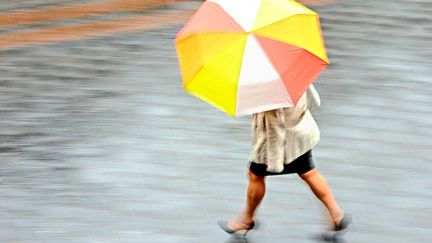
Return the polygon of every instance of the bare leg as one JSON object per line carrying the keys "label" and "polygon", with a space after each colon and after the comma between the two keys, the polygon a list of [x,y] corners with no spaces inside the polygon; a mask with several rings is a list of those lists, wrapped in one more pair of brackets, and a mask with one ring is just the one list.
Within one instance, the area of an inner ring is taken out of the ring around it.
{"label": "bare leg", "polygon": [[246,229],[251,225],[253,221],[254,215],[263,198],[265,194],[265,177],[255,175],[250,170],[248,174],[249,178],[249,184],[247,189],[246,202],[246,206],[244,210],[240,212],[236,218],[229,221],[228,224],[229,227],[234,230]]}
{"label": "bare leg", "polygon": [[327,209],[334,224],[338,224],[343,217],[345,212],[341,209],[338,205],[331,192],[328,184],[326,180],[316,169],[312,169],[312,170],[307,172],[303,174],[298,174],[309,186],[317,198],[324,204]]}

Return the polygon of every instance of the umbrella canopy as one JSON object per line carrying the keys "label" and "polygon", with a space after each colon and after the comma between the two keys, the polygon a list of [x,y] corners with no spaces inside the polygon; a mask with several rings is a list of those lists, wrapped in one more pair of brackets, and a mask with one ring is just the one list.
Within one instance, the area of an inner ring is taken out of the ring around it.
{"label": "umbrella canopy", "polygon": [[283,107],[293,107],[309,86],[325,68],[329,63],[325,50],[320,27],[318,14],[293,0],[207,0],[179,32],[175,40],[183,82],[185,90],[235,117]]}

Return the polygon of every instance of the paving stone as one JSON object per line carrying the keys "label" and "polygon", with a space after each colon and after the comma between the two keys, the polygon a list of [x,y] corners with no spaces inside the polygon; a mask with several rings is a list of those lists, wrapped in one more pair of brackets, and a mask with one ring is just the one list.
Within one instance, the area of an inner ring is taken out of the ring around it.
{"label": "paving stone", "polygon": [[[245,242],[240,239],[230,238],[215,225],[217,220],[230,217],[243,207],[248,155],[250,151],[250,118],[233,119],[182,91],[173,39],[179,25],[151,31],[139,31],[96,38],[32,46],[0,52],[0,198],[0,242]],[[322,25],[331,65],[315,83],[322,99],[322,107],[314,114],[321,130],[321,141],[314,151],[317,166],[327,178],[339,202],[355,219],[352,229],[346,236],[346,242],[427,242],[432,235],[432,206],[431,156],[432,116],[429,111],[432,104],[432,71],[430,42],[432,38],[431,5],[430,0],[401,1],[354,0],[310,6],[321,15]],[[268,192],[259,213],[263,227],[249,235],[248,242],[316,242],[315,236],[328,226],[321,206],[301,181],[294,175],[268,179]],[[9,1],[0,7],[2,11],[42,6],[47,1]],[[178,5],[178,9],[198,6],[197,1]],[[49,4],[68,2],[58,0]]]}

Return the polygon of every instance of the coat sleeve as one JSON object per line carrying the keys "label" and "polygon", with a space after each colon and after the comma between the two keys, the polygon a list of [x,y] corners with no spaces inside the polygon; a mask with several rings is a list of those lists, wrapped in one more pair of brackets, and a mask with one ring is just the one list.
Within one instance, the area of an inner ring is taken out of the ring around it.
{"label": "coat sleeve", "polygon": [[320,96],[312,84],[311,84],[307,90],[306,94],[307,98],[307,104],[310,111],[316,110],[321,104]]}

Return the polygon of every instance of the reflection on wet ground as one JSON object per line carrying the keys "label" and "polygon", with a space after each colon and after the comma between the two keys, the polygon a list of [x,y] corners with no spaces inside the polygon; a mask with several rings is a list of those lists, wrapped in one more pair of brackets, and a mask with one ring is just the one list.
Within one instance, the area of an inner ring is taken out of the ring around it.
{"label": "reflection on wet ground", "polygon": [[[111,34],[103,37],[56,42],[0,51],[0,208],[0,242],[232,242],[216,225],[216,220],[230,217],[242,207],[246,180],[245,174],[250,146],[249,118],[233,119],[182,91],[173,44],[173,37],[180,27],[180,23],[151,30],[143,29]],[[315,115],[322,133],[321,142],[314,151],[317,166],[329,181],[340,203],[354,217],[354,225],[344,239],[348,242],[427,242],[432,235],[430,176],[432,168],[429,164],[432,130],[432,100],[431,69],[432,5],[429,0],[401,1],[364,1],[339,2],[312,6],[320,14],[331,64],[315,84],[322,97],[322,107]],[[294,175],[269,179],[267,195],[259,213],[263,227],[248,234],[247,242],[317,242],[312,236],[326,229],[327,223],[321,207],[308,190]],[[197,8],[198,2],[187,2],[134,13],[123,13],[134,16]],[[34,6],[24,1],[7,1],[0,7],[0,11],[45,6],[44,0]],[[19,32],[46,27],[42,23],[37,26],[21,26]],[[17,31],[9,27],[1,30],[5,33]],[[51,4],[72,2],[57,0]]]}

